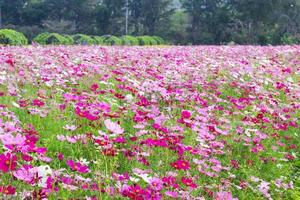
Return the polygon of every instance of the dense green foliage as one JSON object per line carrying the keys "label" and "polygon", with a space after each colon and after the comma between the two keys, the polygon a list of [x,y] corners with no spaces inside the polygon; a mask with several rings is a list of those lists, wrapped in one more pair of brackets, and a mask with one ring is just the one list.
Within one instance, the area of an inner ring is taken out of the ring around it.
{"label": "dense green foliage", "polygon": [[65,39],[67,43],[65,44],[70,44],[68,45],[73,44],[74,44],[74,40],[72,36],[64,34],[63,36]]}
{"label": "dense green foliage", "polygon": [[[283,1],[265,0],[212,0],[208,1],[204,0],[182,0],[184,8],[189,15],[191,21],[187,28],[189,34],[188,36],[188,40],[194,43],[201,43],[216,44],[227,43],[232,41],[239,44],[285,44],[286,37],[294,38],[300,32],[300,11],[300,0],[287,0]],[[294,40],[293,43],[298,41]]]}
{"label": "dense green foliage", "polygon": [[158,36],[152,36],[152,37],[157,43],[159,45],[165,44],[165,43],[164,39]]}
{"label": "dense green foliage", "polygon": [[157,40],[153,37],[149,36],[140,36],[139,38],[138,36],[139,44],[142,45],[157,45],[159,44]]}
{"label": "dense green foliage", "polygon": [[9,45],[26,45],[28,42],[26,38],[23,34],[23,33],[18,32],[14,30],[8,29],[1,29],[0,32],[0,44]]}
{"label": "dense green foliage", "polygon": [[[299,43],[300,23],[300,0],[286,0],[282,1],[276,0],[190,0],[128,0],[128,7],[125,0],[34,0],[0,0],[0,7],[2,22],[0,20],[0,27],[14,29],[22,32],[30,39],[39,33],[46,32],[52,32],[71,35],[82,33],[88,35],[132,35],[136,36],[149,35],[157,35],[166,39],[169,43],[182,44],[225,44],[231,42],[242,44],[282,44]],[[128,30],[127,33],[125,27],[126,17],[126,8],[128,8]],[[103,42],[97,41],[98,45]]]}
{"label": "dense green foliage", "polygon": [[103,41],[105,45],[122,45],[122,40],[119,38],[115,36],[105,36],[104,39],[104,41]]}
{"label": "dense green foliage", "polygon": [[101,45],[105,44],[104,43],[104,37],[100,36],[92,36],[90,37],[94,40],[94,44]]}
{"label": "dense green foliage", "polygon": [[93,38],[87,35],[81,34],[77,34],[73,36],[74,43],[77,44],[88,45],[95,44],[96,42]]}
{"label": "dense green foliage", "polygon": [[125,35],[121,37],[122,43],[122,45],[130,45],[134,46],[139,45],[139,40],[135,37],[127,35]]}
{"label": "dense green foliage", "polygon": [[32,41],[43,45],[51,44],[54,45],[69,45],[73,44],[86,45],[109,45],[107,46],[120,45],[132,46],[141,45],[161,45],[165,44],[164,40],[160,37],[156,36],[150,37],[152,36],[144,36],[136,37],[128,35],[125,35],[121,37],[111,36],[113,35],[96,36],[92,36],[81,34],[77,34],[72,36],[64,34],[63,35],[56,33],[50,33],[46,32],[38,35]]}
{"label": "dense green foliage", "polygon": [[294,36],[286,33],[287,34],[284,34],[281,38],[281,43],[284,44],[289,44],[287,45],[294,44],[300,44],[300,35],[298,35]]}
{"label": "dense green foliage", "polygon": [[74,41],[73,40],[70,36],[65,35],[61,35],[57,33],[50,33],[46,32],[38,35],[34,38],[33,37],[33,41],[40,44],[45,45],[49,44],[56,45],[65,44],[63,45],[73,44]]}

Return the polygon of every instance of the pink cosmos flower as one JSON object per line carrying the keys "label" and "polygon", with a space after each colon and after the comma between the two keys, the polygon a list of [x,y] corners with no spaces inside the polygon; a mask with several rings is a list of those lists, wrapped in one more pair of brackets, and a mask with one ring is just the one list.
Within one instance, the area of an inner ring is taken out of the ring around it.
{"label": "pink cosmos flower", "polygon": [[60,141],[65,141],[66,139],[67,138],[63,135],[57,135],[57,139]]}
{"label": "pink cosmos flower", "polygon": [[271,197],[270,196],[269,191],[270,187],[269,185],[271,184],[265,181],[262,181],[258,187],[260,188],[258,188],[261,193],[267,198]]}
{"label": "pink cosmos flower", "polygon": [[64,154],[60,153],[57,154],[57,159],[61,161],[64,159]]}
{"label": "pink cosmos flower", "polygon": [[65,125],[63,128],[66,130],[72,131],[76,130],[77,127],[74,125]]}
{"label": "pink cosmos flower", "polygon": [[196,188],[197,187],[196,182],[195,184],[191,178],[183,177],[182,176],[181,181],[182,183],[187,186],[192,188]]}
{"label": "pink cosmos flower", "polygon": [[181,118],[185,119],[189,119],[191,116],[191,112],[187,110],[183,110],[181,113]]}
{"label": "pink cosmos flower", "polygon": [[77,142],[77,141],[74,137],[74,136],[69,137],[71,136],[67,136],[66,139],[69,143],[73,144]]}
{"label": "pink cosmos flower", "polygon": [[33,159],[33,157],[27,154],[22,154],[22,159],[27,162],[31,162]]}
{"label": "pink cosmos flower", "polygon": [[34,106],[42,107],[46,104],[44,102],[38,99],[34,99],[32,102],[33,107]]}
{"label": "pink cosmos flower", "polygon": [[175,162],[171,163],[171,166],[175,168],[175,169],[182,170],[186,170],[190,169],[190,165],[188,161],[184,160],[178,160]]}
{"label": "pink cosmos flower", "polygon": [[292,154],[288,153],[287,153],[283,156],[290,161],[294,160],[295,158]]}
{"label": "pink cosmos flower", "polygon": [[121,128],[121,126],[116,123],[112,122],[112,121],[108,119],[104,121],[104,123],[107,129],[114,134],[122,134],[124,131],[125,130]]}
{"label": "pink cosmos flower", "polygon": [[8,186],[0,186],[0,193],[4,194],[5,195],[14,195],[16,191],[16,188],[10,185]]}
{"label": "pink cosmos flower", "polygon": [[153,177],[155,178],[151,178],[149,181],[149,184],[151,188],[156,189],[154,190],[158,191],[162,190],[163,186],[163,183],[161,179],[157,178]]}
{"label": "pink cosmos flower", "polygon": [[93,83],[90,87],[90,89],[94,92],[96,92],[98,90],[99,86],[97,83]]}
{"label": "pink cosmos flower", "polygon": [[222,191],[221,192],[217,192],[215,199],[218,200],[238,200],[235,198],[233,198],[231,193],[230,192],[226,192]]}
{"label": "pink cosmos flower", "polygon": [[175,199],[179,197],[177,196],[179,196],[177,192],[171,191],[166,191],[165,194],[170,197]]}
{"label": "pink cosmos flower", "polygon": [[28,165],[24,165],[13,173],[14,177],[16,177],[18,179],[28,183],[32,183],[33,179],[34,181],[35,174],[31,171],[32,167],[33,166]]}
{"label": "pink cosmos flower", "polygon": [[79,162],[74,162],[73,160],[69,160],[68,159],[67,164],[71,169],[80,173],[88,173],[89,171],[89,170],[88,166],[84,165]]}
{"label": "pink cosmos flower", "polygon": [[52,161],[52,158],[46,156],[42,154],[38,154],[37,157],[38,159],[44,162],[47,162],[48,163]]}
{"label": "pink cosmos flower", "polygon": [[158,123],[154,123],[152,126],[154,129],[159,130],[161,127]]}
{"label": "pink cosmos flower", "polygon": [[17,164],[17,158],[16,156],[9,153],[5,153],[7,154],[0,154],[0,169],[2,172],[6,172],[14,170]]}
{"label": "pink cosmos flower", "polygon": [[176,184],[175,181],[176,183],[176,178],[173,176],[167,176],[162,178],[163,183],[167,185],[167,186],[171,186]]}
{"label": "pink cosmos flower", "polygon": [[124,186],[124,187],[122,191],[122,195],[134,200],[137,199],[144,199],[143,197],[146,193],[146,191],[138,185],[133,185],[129,186]]}
{"label": "pink cosmos flower", "polygon": [[126,138],[124,137],[118,137],[112,140],[116,143],[126,143]]}
{"label": "pink cosmos flower", "polygon": [[11,135],[13,134],[8,134],[0,135],[0,140],[2,141],[3,145],[14,146],[12,145],[21,146],[25,143],[26,139],[27,138],[18,133],[17,135],[16,133],[16,136]]}

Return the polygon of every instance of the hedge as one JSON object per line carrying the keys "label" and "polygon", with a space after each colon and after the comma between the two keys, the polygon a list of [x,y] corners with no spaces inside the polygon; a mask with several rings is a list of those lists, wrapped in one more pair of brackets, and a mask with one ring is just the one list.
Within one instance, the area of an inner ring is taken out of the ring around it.
{"label": "hedge", "polygon": [[62,36],[66,38],[64,39],[66,39],[68,43],[66,44],[71,44],[69,45],[74,44],[74,40],[72,36],[68,35],[64,35]]}
{"label": "hedge", "polygon": [[91,36],[95,43],[95,44],[99,45],[103,45],[104,44],[104,40],[105,38],[101,36]]}
{"label": "hedge", "polygon": [[107,45],[113,45],[111,46],[116,45],[122,45],[122,40],[119,38],[115,36],[105,35],[107,36],[103,36],[104,40],[104,44]]}
{"label": "hedge", "polygon": [[43,45],[52,44],[52,45],[56,45],[65,44],[63,45],[73,44],[73,40],[71,40],[69,36],[64,36],[57,33],[51,33],[45,32],[40,34],[33,39],[33,41]]}
{"label": "hedge", "polygon": [[136,46],[139,45],[139,41],[136,37],[128,35],[125,35],[121,37],[122,43],[122,45],[132,45]]}
{"label": "hedge", "polygon": [[139,41],[139,45],[143,45],[141,46],[148,45],[146,46],[153,45],[157,45],[158,43],[155,39],[150,36],[140,36],[138,37],[137,37]]}
{"label": "hedge", "polygon": [[77,35],[73,35],[74,42],[75,44],[88,45],[96,44],[96,41],[91,37],[87,35],[81,34],[75,34]]}
{"label": "hedge", "polygon": [[16,30],[8,29],[0,29],[0,44],[9,45],[26,45],[28,44],[28,40],[27,39],[24,35],[23,33],[15,31]]}
{"label": "hedge", "polygon": [[296,44],[300,44],[300,35],[293,36],[287,33],[285,33],[281,38],[280,40],[281,44],[287,45]]}
{"label": "hedge", "polygon": [[158,45],[162,45],[166,43],[165,42],[164,39],[158,36],[152,36],[153,39],[156,40],[156,41]]}
{"label": "hedge", "polygon": [[[154,45],[160,45],[165,43],[161,37],[155,36],[146,36],[148,35],[136,37],[128,35],[125,35],[120,38],[112,35],[96,36],[92,36],[81,34],[77,34],[72,36],[68,35],[61,35],[57,33],[50,33],[46,32],[38,35],[31,41],[44,45],[50,44],[55,45],[70,45],[75,44],[86,45],[90,45],[94,44],[99,45]],[[28,44],[27,38],[21,33],[14,30],[8,29],[0,29],[0,44],[13,45],[24,45]],[[287,43],[289,42],[290,38],[286,37],[282,39]]]}

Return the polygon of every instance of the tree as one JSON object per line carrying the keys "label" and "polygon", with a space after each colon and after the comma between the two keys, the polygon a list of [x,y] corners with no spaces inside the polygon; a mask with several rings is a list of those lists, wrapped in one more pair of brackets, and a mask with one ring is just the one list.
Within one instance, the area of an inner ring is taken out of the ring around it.
{"label": "tree", "polygon": [[169,42],[170,41],[175,44],[187,44],[188,42],[188,35],[187,28],[189,23],[188,21],[188,17],[186,13],[180,10],[179,10],[175,12],[170,16],[170,22],[167,28],[168,28],[164,35],[165,38],[169,38]]}
{"label": "tree", "polygon": [[20,12],[22,25],[28,25],[26,26],[36,25],[41,26],[43,21],[44,20],[48,17],[48,13],[49,11],[46,4],[44,4],[40,1],[27,1],[24,6],[22,10]]}
{"label": "tree", "polygon": [[48,8],[44,9],[48,16],[46,20],[49,22],[51,21],[56,22],[63,24],[65,22],[70,22],[75,24],[75,32],[80,32],[85,33],[92,34],[96,32],[95,28],[96,28],[95,10],[97,6],[100,2],[99,0],[46,0],[41,3]]}
{"label": "tree", "polygon": [[13,0],[15,1],[7,0],[0,0],[2,19],[3,25],[12,24],[17,25],[21,24],[21,14],[22,10],[26,4],[27,1],[25,0]]}
{"label": "tree", "polygon": [[142,35],[142,25],[141,20],[143,15],[142,0],[130,0],[129,3],[130,16],[129,19],[129,29],[130,29],[132,34],[137,35]]}
{"label": "tree", "polygon": [[198,44],[199,43],[205,43],[212,44],[217,43],[226,42],[230,39],[230,35],[228,32],[228,30],[234,20],[236,14],[232,8],[232,4],[227,0],[183,0],[182,2],[184,7],[190,18],[190,25],[187,32],[190,32],[190,40],[194,43]]}
{"label": "tree", "polygon": [[106,30],[106,34],[119,35],[123,35],[125,32],[125,11],[126,1],[124,0],[103,0],[102,5],[101,11],[98,16],[98,20],[99,18],[101,23],[102,20],[102,25]]}
{"label": "tree", "polygon": [[243,38],[244,43],[254,44],[253,43],[265,44],[269,43],[274,44],[280,43],[280,39],[283,35],[287,33],[295,35],[299,30],[299,11],[300,11],[299,0],[266,0],[262,1],[258,0],[233,0],[232,3],[235,9],[239,14],[237,21],[241,24],[240,28],[241,32],[244,36],[244,40]]}
{"label": "tree", "polygon": [[[156,35],[161,36],[167,40],[183,44],[187,43],[200,44],[223,44],[232,41],[241,44],[273,44],[292,43],[298,41],[300,30],[300,0],[0,0],[0,27],[11,28],[24,32],[27,37],[32,38],[38,33],[46,31],[70,34],[81,33],[92,35],[106,35],[108,34],[120,36],[125,34],[125,22],[128,21],[128,34],[139,36],[142,35]],[[128,13],[128,20],[125,19]]]}
{"label": "tree", "polygon": [[98,33],[102,35],[108,33],[110,24],[110,12],[106,7],[102,5],[98,5],[95,10],[96,25],[98,29]]}
{"label": "tree", "polygon": [[141,1],[141,12],[142,14],[141,19],[141,23],[144,29],[144,34],[152,35],[156,35],[159,31],[159,28],[164,28],[169,22],[170,17],[174,11],[175,10],[171,7],[172,1],[173,0],[145,0]]}

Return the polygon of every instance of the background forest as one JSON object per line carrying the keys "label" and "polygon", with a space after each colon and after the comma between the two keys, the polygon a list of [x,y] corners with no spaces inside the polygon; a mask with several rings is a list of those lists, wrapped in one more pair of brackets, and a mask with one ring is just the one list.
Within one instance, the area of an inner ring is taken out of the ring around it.
{"label": "background forest", "polygon": [[127,34],[136,36],[143,35],[155,35],[163,37],[170,43],[177,44],[227,44],[231,42],[238,44],[288,44],[300,42],[300,0],[0,0],[0,24],[1,28],[11,28],[22,32],[30,39],[42,32],[55,32],[63,34],[72,34],[81,33],[91,35],[112,35],[121,36],[126,34],[126,20],[128,23]]}

